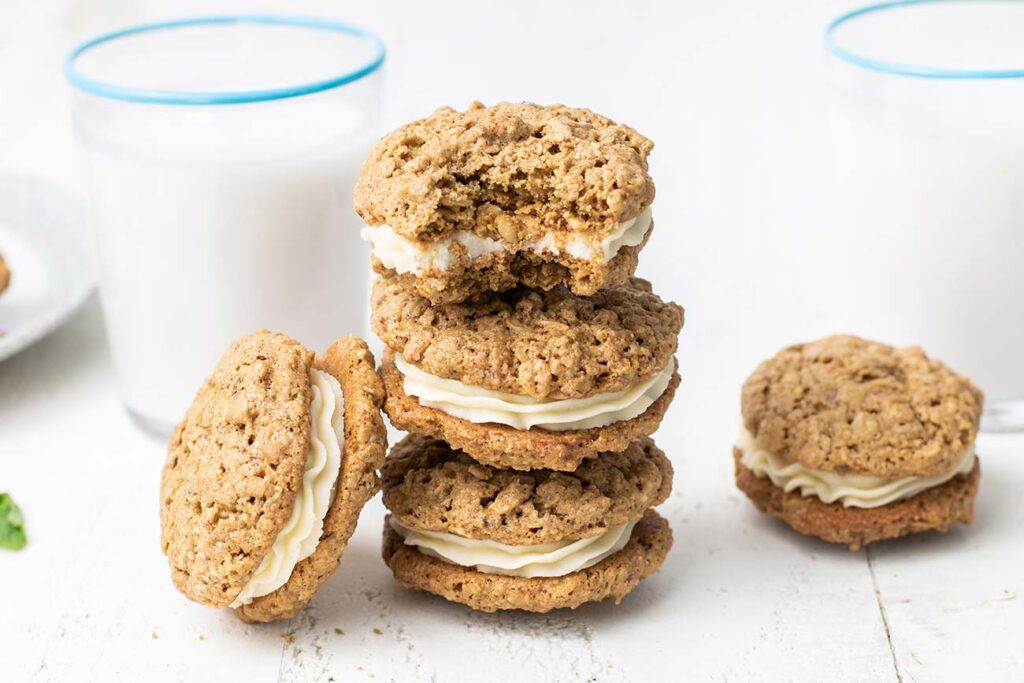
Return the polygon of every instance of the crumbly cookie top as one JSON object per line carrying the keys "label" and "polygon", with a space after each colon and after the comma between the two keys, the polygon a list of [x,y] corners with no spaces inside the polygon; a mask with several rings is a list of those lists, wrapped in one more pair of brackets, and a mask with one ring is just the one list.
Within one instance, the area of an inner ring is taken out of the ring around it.
{"label": "crumbly cookie top", "polygon": [[191,599],[216,607],[226,607],[249,580],[291,514],[303,474],[310,433],[310,390],[308,374],[315,355],[285,335],[263,330],[232,343],[204,384],[170,440],[161,483],[161,540],[176,586]]}
{"label": "crumbly cookie top", "polygon": [[624,286],[601,290],[591,297],[577,297],[561,286],[543,293],[523,288],[479,296],[464,303],[431,306],[428,300],[387,279],[379,278],[374,285],[372,297],[372,324],[374,332],[391,348],[402,353],[405,359],[428,373],[491,389],[539,398],[558,397],[581,397],[624,389],[664,368],[677,348],[677,337],[684,320],[683,308],[654,296],[648,282],[634,277]]}
{"label": "crumbly cookie top", "polygon": [[935,476],[948,472],[975,441],[982,409],[983,395],[968,379],[955,373],[917,347],[899,349],[850,336],[834,336],[816,342],[791,346],[761,364],[742,386],[742,412],[744,423],[764,448],[815,469],[886,477]]}
{"label": "crumbly cookie top", "polygon": [[464,113],[445,106],[427,118],[407,124],[378,141],[364,165],[355,190],[355,209],[368,225],[386,224],[407,238],[430,240],[456,230],[467,230],[511,243],[537,239],[549,231],[584,231],[601,234],[613,231],[620,222],[636,216],[654,200],[655,187],[648,173],[647,158],[654,144],[632,129],[590,111],[558,105],[545,106],[529,103],[501,103],[488,108],[476,101]]}
{"label": "crumbly cookie top", "polygon": [[384,504],[406,524],[419,529],[443,531],[470,538],[488,539],[507,544],[538,544],[596,536],[611,527],[643,516],[645,510],[666,500],[672,486],[672,464],[650,438],[641,439],[621,453],[605,453],[582,464],[575,472],[558,472],[550,470],[516,471],[484,466],[439,440],[412,434],[394,447],[383,468]]}

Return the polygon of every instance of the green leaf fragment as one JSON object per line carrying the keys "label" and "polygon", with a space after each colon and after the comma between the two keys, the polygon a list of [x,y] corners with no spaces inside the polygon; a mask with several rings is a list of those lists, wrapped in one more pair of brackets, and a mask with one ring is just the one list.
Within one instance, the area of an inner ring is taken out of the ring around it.
{"label": "green leaf fragment", "polygon": [[20,509],[8,493],[0,493],[0,547],[12,550],[20,550],[27,544],[27,537],[24,527],[24,520]]}

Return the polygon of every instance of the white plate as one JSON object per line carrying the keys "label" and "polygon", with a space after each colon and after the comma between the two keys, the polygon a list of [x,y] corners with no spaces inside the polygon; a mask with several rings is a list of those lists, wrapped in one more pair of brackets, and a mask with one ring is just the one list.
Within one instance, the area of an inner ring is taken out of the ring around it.
{"label": "white plate", "polygon": [[45,183],[17,176],[0,174],[0,250],[11,272],[10,286],[0,296],[0,360],[6,359],[40,339],[66,321],[81,304],[94,287],[95,279],[92,250],[82,202],[65,192]]}

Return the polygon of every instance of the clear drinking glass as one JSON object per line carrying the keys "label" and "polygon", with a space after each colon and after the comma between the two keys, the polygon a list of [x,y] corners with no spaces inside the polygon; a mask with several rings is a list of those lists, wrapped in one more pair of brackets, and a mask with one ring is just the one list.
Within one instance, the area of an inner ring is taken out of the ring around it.
{"label": "clear drinking glass", "polygon": [[987,394],[983,428],[995,431],[1024,430],[1024,85],[1024,3],[1008,1],[928,0],[884,3],[851,11],[832,22],[825,38],[833,57],[829,68],[834,80],[831,121],[837,182],[850,200],[835,212],[845,277],[856,278],[858,286],[842,304],[855,320],[888,339],[918,343],[956,370],[973,378]]}
{"label": "clear drinking glass", "polygon": [[136,26],[94,38],[72,50],[64,67],[74,89],[73,122],[82,159],[98,258],[100,293],[115,370],[124,402],[136,421],[153,431],[168,433],[230,340],[263,327],[284,332],[320,351],[341,334],[363,332],[367,315],[367,260],[351,198],[358,171],[376,132],[383,44],[364,30],[334,21],[299,17],[238,15],[195,18]]}

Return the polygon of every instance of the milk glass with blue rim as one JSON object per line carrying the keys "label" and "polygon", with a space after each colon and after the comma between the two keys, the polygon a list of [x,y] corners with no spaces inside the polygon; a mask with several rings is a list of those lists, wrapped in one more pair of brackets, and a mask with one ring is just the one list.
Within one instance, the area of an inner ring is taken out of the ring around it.
{"label": "milk glass with blue rim", "polygon": [[996,431],[1024,429],[1024,3],[1007,1],[928,1],[896,2],[862,8],[837,19],[827,33],[833,89],[831,120],[835,181],[846,201],[835,209],[836,249],[842,256],[833,275],[853,281],[832,305],[843,311],[853,330],[896,344],[918,344],[957,371],[969,376],[987,393],[983,428]]}
{"label": "milk glass with blue rim", "polygon": [[100,294],[119,390],[130,413],[142,426],[168,434],[231,340],[263,327],[285,333],[320,351],[341,334],[363,332],[367,315],[367,252],[359,237],[360,223],[351,206],[353,187],[376,130],[379,104],[379,68],[385,55],[380,40],[363,30],[333,21],[292,17],[238,16],[201,18],[141,26],[98,37],[73,50],[64,69],[74,89],[73,120],[83,164],[99,266]]}

